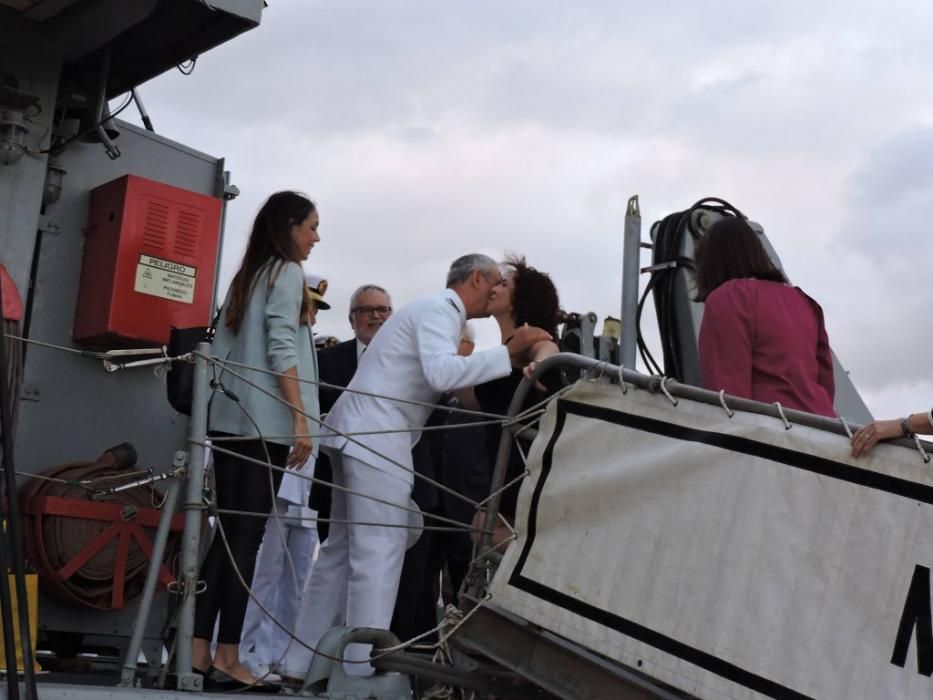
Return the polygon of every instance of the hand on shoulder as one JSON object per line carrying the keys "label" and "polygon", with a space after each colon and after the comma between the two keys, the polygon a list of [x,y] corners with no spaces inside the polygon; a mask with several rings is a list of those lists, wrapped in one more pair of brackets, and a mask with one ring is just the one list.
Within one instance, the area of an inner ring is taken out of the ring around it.
{"label": "hand on shoulder", "polygon": [[510,356],[514,357],[523,354],[537,344],[552,340],[551,334],[540,328],[526,325],[518,328],[512,336],[508,338],[505,344],[509,352]]}

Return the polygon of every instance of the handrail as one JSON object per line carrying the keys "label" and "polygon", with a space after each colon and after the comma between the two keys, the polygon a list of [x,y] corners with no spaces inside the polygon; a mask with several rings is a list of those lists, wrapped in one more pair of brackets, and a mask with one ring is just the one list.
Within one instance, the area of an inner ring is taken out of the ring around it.
{"label": "handrail", "polygon": [[[647,375],[606,362],[563,351],[538,363],[530,379],[525,377],[516,389],[506,415],[511,418],[519,413],[531,387],[544,373],[559,367],[577,368],[589,372],[598,370],[603,374],[617,378],[624,383],[655,393],[662,392],[671,397],[686,399],[720,407],[729,414],[730,410],[774,417],[790,425],[796,424],[845,436],[863,426],[798,410],[721,393],[682,383],[666,377]],[[488,502],[483,528],[480,552],[492,549],[492,535],[498,515],[501,498],[500,491],[504,483],[515,425],[505,424],[501,437],[490,487],[491,497]],[[923,452],[921,446],[908,438],[900,438],[887,443]]]}

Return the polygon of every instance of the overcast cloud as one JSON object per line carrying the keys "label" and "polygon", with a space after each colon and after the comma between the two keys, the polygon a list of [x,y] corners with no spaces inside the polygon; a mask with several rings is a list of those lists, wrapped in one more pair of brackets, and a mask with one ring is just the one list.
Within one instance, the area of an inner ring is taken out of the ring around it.
{"label": "overcast cloud", "polygon": [[[882,417],[930,407],[933,382],[926,373],[933,336],[927,317],[933,296],[924,265],[933,252],[933,98],[929,80],[933,51],[929,38],[933,5],[914,2],[660,2],[507,0],[459,2],[371,0],[270,0],[260,27],[201,57],[190,78],[172,70],[140,89],[159,133],[224,158],[243,194],[229,206],[222,280],[228,281],[240,257],[251,218],[267,194],[294,187],[310,194],[320,207],[322,239],[306,266],[330,279],[328,297],[335,309],[319,315],[319,331],[347,338],[347,297],[358,284],[375,281],[391,289],[396,306],[441,286],[448,262],[465,251],[520,252],[555,278],[565,309],[619,316],[621,235],[627,198],[640,194],[645,238],[651,223],[706,196],[721,196],[763,225],[793,280],[824,305],[831,343],[871,409]],[[494,323],[480,323],[480,340],[495,342]]]}

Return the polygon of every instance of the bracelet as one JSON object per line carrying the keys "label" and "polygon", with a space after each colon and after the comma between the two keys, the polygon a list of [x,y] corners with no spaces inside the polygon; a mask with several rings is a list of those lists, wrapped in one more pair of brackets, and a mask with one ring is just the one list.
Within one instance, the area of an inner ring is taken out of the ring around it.
{"label": "bracelet", "polygon": [[909,415],[908,417],[902,418],[899,421],[902,433],[904,437],[910,438],[914,436],[914,432],[910,429],[908,421],[909,421]]}

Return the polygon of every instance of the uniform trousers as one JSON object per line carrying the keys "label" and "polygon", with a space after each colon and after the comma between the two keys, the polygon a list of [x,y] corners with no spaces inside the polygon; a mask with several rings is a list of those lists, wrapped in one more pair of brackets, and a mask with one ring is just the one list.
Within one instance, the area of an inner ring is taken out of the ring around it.
{"label": "uniform trousers", "polygon": [[[354,458],[342,455],[333,461],[334,483],[363,495],[350,494],[337,488],[333,489],[330,531],[320,549],[306,589],[297,623],[297,636],[309,646],[316,647],[325,633],[334,626],[367,627],[388,629],[392,618],[407,541],[408,511],[366,498],[370,496],[407,508],[412,487],[410,474],[391,473]],[[283,674],[293,677],[305,677],[314,652],[295,642],[286,655]],[[349,644],[344,659],[355,662],[367,661],[372,645]],[[345,665],[347,674],[368,675],[374,671],[369,663],[350,663]]]}
{"label": "uniform trousers", "polygon": [[[303,591],[310,571],[317,535],[314,524],[286,519],[278,519],[275,515],[286,516],[290,510],[286,501],[277,499],[276,511],[267,521],[262,543],[259,550],[252,586],[253,594],[268,614],[251,598],[247,606],[241,642],[244,659],[248,661],[251,669],[259,669],[262,665],[273,667],[280,663],[291,641],[290,633],[295,634],[296,620]],[[271,617],[284,626],[284,631]]]}

